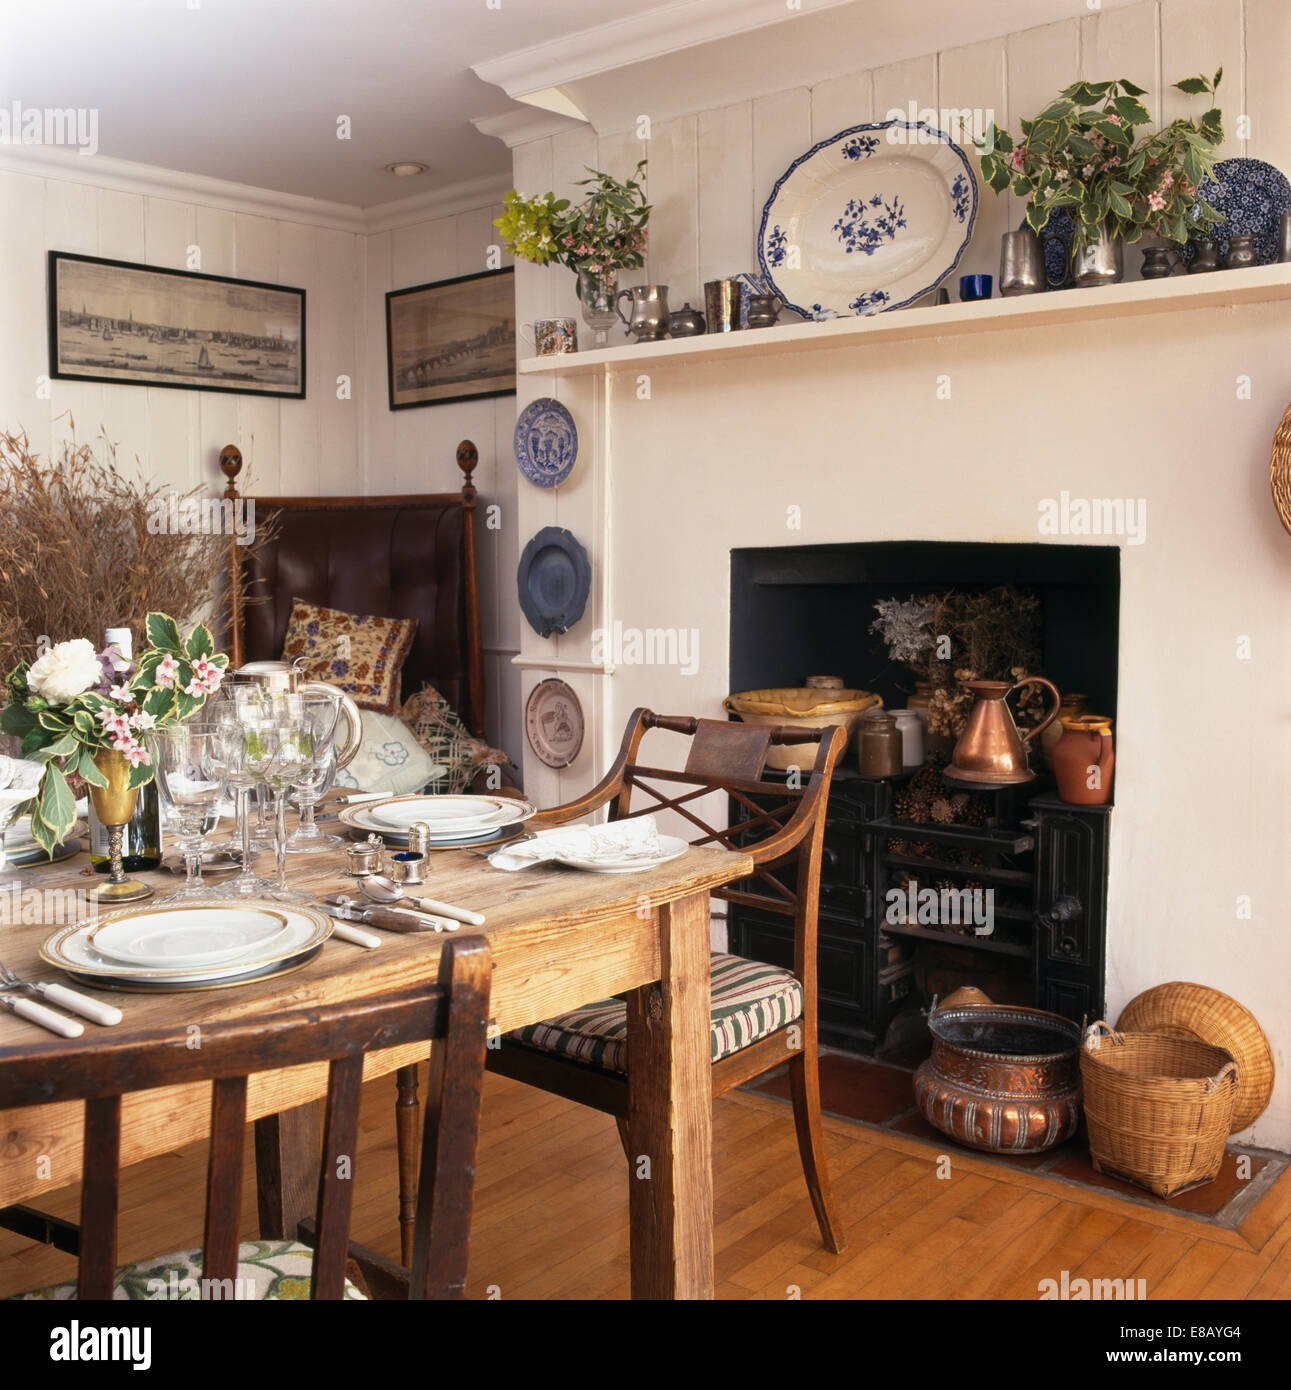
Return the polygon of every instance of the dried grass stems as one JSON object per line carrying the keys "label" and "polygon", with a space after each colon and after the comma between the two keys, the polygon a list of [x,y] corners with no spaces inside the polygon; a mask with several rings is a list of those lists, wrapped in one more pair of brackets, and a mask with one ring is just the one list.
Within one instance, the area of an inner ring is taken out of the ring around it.
{"label": "dried grass stems", "polygon": [[[203,620],[220,629],[228,587],[230,535],[199,530],[186,535],[158,523],[158,516],[175,514],[170,500],[205,499],[210,495],[200,487],[181,494],[119,469],[115,445],[101,428],[94,445],[77,442],[73,421],[71,439],[63,441],[58,459],[43,460],[33,452],[25,432],[0,431],[0,673],[36,656],[39,646],[82,636],[99,645],[107,627],[129,624],[134,628],[137,649],[144,643],[143,618],[151,610],[174,613],[185,628]],[[254,541],[238,549],[245,558],[272,537],[273,520],[257,517]]]}

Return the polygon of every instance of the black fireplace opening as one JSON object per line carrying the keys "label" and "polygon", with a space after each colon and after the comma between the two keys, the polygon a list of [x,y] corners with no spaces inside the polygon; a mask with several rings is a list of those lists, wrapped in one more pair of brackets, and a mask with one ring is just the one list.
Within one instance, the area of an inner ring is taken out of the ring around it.
{"label": "black fireplace opening", "polygon": [[[1033,784],[977,792],[965,809],[962,788],[942,781],[939,761],[887,780],[862,777],[851,745],[835,774],[827,818],[818,932],[819,1021],[822,1040],[854,1051],[898,1053],[925,1035],[922,1010],[964,984],[983,989],[997,1002],[1035,1006],[1078,1020],[1103,1015],[1109,806],[1077,807],[1061,801],[1038,759]],[[1115,546],[893,541],[887,542],[738,549],[731,552],[730,690],[801,686],[809,675],[841,676],[844,686],[874,691],[890,709],[904,707],[915,683],[910,670],[890,660],[881,635],[870,630],[878,601],[947,592],[985,592],[1007,583],[1039,599],[1042,661],[1039,670],[1064,692],[1085,692],[1090,710],[1116,717],[1121,554]],[[783,917],[732,903],[727,923],[731,951],[784,966],[792,962],[792,938]],[[917,894],[931,890],[948,902],[990,902],[991,930],[914,911]],[[961,797],[951,822],[940,819],[954,796]]]}

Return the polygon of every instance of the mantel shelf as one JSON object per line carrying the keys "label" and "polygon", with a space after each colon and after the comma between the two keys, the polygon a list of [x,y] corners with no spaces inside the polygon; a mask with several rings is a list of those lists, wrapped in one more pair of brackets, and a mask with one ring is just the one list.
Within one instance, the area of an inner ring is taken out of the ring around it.
{"label": "mantel shelf", "polygon": [[981,332],[1067,324],[1291,299],[1291,263],[1260,267],[1041,294],[928,307],[818,323],[794,322],[768,328],[620,346],[549,357],[529,357],[518,362],[519,374],[579,375],[720,359],[804,352],[881,341],[945,337]]}

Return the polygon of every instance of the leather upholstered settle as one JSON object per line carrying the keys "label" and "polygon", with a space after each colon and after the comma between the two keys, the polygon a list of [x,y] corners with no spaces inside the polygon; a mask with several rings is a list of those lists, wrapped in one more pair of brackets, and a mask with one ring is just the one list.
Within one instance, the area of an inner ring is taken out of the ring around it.
{"label": "leather upholstered settle", "polygon": [[254,600],[245,610],[245,660],[278,659],[295,597],[353,613],[418,619],[418,631],[403,671],[402,691],[405,698],[429,683],[445,696],[471,728],[481,723],[484,710],[474,708],[471,696],[470,601],[466,547],[467,516],[459,497],[372,499],[389,505],[364,505],[363,499],[258,499],[256,508],[265,513],[277,510],[280,532],[245,567],[248,597]]}

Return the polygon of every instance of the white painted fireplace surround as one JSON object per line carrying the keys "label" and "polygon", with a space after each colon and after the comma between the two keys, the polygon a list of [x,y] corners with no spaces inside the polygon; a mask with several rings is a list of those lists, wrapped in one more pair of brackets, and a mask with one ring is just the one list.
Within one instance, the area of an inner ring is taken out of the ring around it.
{"label": "white painted fireplace surround", "polygon": [[[907,339],[856,340],[823,350],[732,358],[720,352],[581,375],[548,371],[521,376],[518,405],[554,394],[574,412],[583,442],[574,476],[553,494],[520,485],[518,545],[543,525],[567,526],[590,551],[596,577],[587,617],[559,640],[522,633],[521,696],[546,675],[561,675],[581,693],[590,733],[575,767],[556,775],[527,754],[525,787],[542,802],[570,796],[603,772],[634,706],[719,717],[727,683],[729,553],[733,548],[899,539],[1116,544],[1116,537],[1042,534],[1045,499],[1142,499],[1147,533],[1140,545],[1123,539],[1116,806],[1113,814],[1107,985],[1112,1019],[1141,988],[1170,979],[1205,981],[1252,1007],[1273,1040],[1280,1077],[1273,1104],[1247,1137],[1259,1145],[1291,1149],[1288,868],[1291,857],[1291,653],[1286,616],[1291,595],[1291,541],[1273,511],[1267,482],[1270,439],[1291,394],[1291,340],[1286,303],[1268,302]],[[1225,63],[1224,111],[1251,115],[1250,137],[1224,148],[1291,168],[1291,110],[1277,66],[1291,49],[1291,14],[1276,0],[1165,0],[1073,19],[995,40],[654,123],[647,148],[633,134],[578,129],[515,146],[515,184],[527,193],[565,188],[588,164],[622,174],[647,153],[654,213],[649,271],[624,278],[669,284],[674,305],[700,302],[704,280],[755,267],[755,219],[776,176],[813,141],[901,106],[989,106],[1012,125],[1073,77],[1132,76],[1149,87]],[[627,628],[698,629],[700,657],[695,675],[657,664],[596,669],[592,636],[617,621]],[[519,319],[577,311],[569,272],[518,266]],[[1020,219],[1019,209],[983,190],[975,240],[960,270],[995,270],[1000,232]]]}

